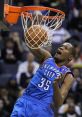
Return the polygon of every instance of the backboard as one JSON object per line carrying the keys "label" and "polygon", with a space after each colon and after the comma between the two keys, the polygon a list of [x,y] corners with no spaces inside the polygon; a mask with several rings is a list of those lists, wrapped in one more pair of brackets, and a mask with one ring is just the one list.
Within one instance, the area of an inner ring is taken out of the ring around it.
{"label": "backboard", "polygon": [[4,4],[11,4],[12,6],[12,0],[0,0],[0,30],[6,30],[4,31],[8,30],[8,28],[4,21]]}

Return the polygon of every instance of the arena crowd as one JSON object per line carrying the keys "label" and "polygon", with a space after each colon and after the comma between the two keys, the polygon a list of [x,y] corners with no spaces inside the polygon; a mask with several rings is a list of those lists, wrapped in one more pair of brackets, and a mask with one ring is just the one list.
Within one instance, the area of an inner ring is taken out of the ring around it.
{"label": "arena crowd", "polygon": [[[29,50],[26,46],[24,42],[24,39],[23,32],[20,19],[19,19],[18,23],[14,25],[10,24],[9,26],[8,24],[9,30],[10,31],[6,31],[0,30],[0,117],[9,117],[11,112],[12,112],[13,106],[18,97],[23,93],[28,84],[30,80],[36,72],[40,65],[40,64],[37,60],[37,59]],[[13,5],[19,6],[38,5],[46,6],[50,7],[57,8],[64,11],[66,14],[66,18],[61,27],[55,31],[54,30],[53,36],[52,45],[46,49],[51,52],[52,56],[53,56],[57,49],[60,45],[61,44],[65,42],[69,42],[73,44],[75,48],[76,51],[75,56],[68,66],[70,67],[74,75],[77,79],[70,90],[68,95],[63,105],[57,110],[57,114],[56,117],[82,117],[82,0],[13,0]]]}

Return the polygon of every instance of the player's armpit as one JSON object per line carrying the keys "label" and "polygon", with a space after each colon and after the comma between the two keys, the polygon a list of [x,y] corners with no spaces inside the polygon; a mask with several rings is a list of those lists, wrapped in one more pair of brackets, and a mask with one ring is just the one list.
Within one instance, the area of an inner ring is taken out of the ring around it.
{"label": "player's armpit", "polygon": [[34,55],[35,56],[36,56],[40,63],[41,61],[41,63],[44,62],[47,58],[51,57],[51,55],[47,50],[40,48],[36,49],[30,49],[31,51]]}
{"label": "player's armpit", "polygon": [[75,80],[75,79],[72,74],[67,74],[62,85],[60,89],[60,92],[62,97],[62,101],[63,103],[68,93],[70,88],[71,88],[72,85]]}

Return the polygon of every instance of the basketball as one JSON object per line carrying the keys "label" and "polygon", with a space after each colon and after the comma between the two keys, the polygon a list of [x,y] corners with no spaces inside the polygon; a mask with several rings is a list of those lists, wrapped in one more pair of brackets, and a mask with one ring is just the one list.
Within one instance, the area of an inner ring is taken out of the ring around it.
{"label": "basketball", "polygon": [[26,43],[30,46],[28,47],[35,48],[36,48],[43,44],[45,42],[47,42],[48,38],[47,31],[45,29],[44,30],[42,26],[38,25],[34,25],[32,26],[27,30],[26,35]]}

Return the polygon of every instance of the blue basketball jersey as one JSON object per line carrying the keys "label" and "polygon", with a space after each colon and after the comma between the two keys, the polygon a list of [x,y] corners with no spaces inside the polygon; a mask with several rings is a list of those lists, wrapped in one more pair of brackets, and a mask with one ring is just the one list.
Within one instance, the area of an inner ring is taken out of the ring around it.
{"label": "blue basketball jersey", "polygon": [[52,103],[53,103],[53,84],[54,80],[60,77],[60,76],[69,72],[71,72],[70,69],[65,66],[59,67],[56,65],[54,58],[48,58],[48,59],[44,61],[44,62],[39,68],[34,76],[30,82],[27,88],[26,89],[24,95],[25,93],[28,97],[29,96],[33,97],[42,101],[44,101],[49,104]]}

